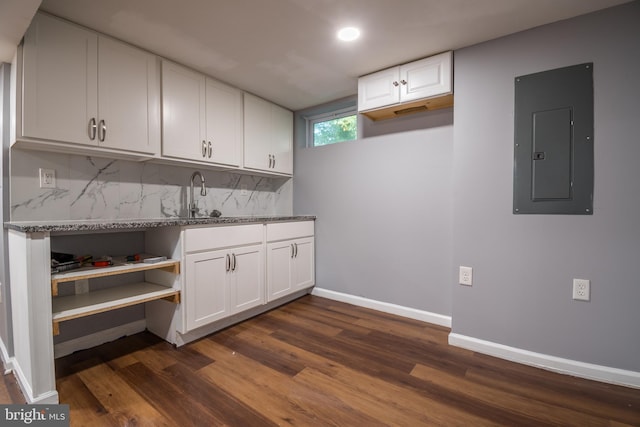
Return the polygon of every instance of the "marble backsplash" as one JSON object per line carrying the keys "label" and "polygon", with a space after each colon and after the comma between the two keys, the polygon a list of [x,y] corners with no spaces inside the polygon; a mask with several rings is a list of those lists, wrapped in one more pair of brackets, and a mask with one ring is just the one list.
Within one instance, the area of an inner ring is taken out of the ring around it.
{"label": "marble backsplash", "polygon": [[[103,219],[129,219],[183,217],[187,215],[187,211],[190,177],[195,170],[199,170],[206,179],[207,196],[200,196],[200,183],[197,178],[194,193],[200,215],[207,216],[215,209],[221,211],[223,216],[270,215],[292,215],[292,179],[276,177],[263,177],[226,172],[213,171],[195,166],[179,166],[32,151],[12,150],[11,155],[10,221],[23,221]],[[39,185],[39,168],[54,169],[56,174],[56,189],[41,189]]]}

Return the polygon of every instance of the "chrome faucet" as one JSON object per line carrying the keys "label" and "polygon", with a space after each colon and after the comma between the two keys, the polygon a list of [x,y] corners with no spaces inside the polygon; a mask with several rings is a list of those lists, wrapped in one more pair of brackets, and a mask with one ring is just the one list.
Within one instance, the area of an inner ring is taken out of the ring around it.
{"label": "chrome faucet", "polygon": [[200,193],[202,196],[206,196],[205,180],[203,176],[199,171],[195,171],[191,176],[190,183],[190,202],[188,207],[189,213],[189,218],[195,218],[196,213],[198,209],[197,209],[194,198],[194,181],[197,176],[200,178],[201,184],[201,189]]}

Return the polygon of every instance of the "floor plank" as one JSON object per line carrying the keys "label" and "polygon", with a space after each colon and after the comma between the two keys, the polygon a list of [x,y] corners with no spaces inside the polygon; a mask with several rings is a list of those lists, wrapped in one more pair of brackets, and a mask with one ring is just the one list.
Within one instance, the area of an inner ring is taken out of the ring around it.
{"label": "floor plank", "polygon": [[[56,360],[57,385],[61,402],[70,404],[71,425],[110,426],[148,425],[159,426],[413,426],[640,426],[640,390],[589,381],[513,363],[447,345],[450,329],[313,296],[307,296],[178,349],[148,333],[142,333]],[[5,376],[4,384],[0,382],[0,399],[7,403],[21,397],[12,376]]]}

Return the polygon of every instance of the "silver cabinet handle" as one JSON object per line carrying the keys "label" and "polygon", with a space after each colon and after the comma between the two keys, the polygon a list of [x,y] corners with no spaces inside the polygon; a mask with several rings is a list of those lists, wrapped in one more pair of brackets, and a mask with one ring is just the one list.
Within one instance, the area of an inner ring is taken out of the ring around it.
{"label": "silver cabinet handle", "polygon": [[272,168],[275,168],[276,166],[276,156],[274,155],[272,155],[273,159],[273,164]]}
{"label": "silver cabinet handle", "polygon": [[205,139],[204,141],[203,139],[202,144],[202,156],[203,158],[206,157],[207,148]]}
{"label": "silver cabinet handle", "polygon": [[268,168],[272,168],[272,165],[273,159],[271,154],[267,155],[269,156],[269,164]]}
{"label": "silver cabinet handle", "polygon": [[297,259],[298,253],[298,247],[297,243],[294,243],[295,247],[295,256]]}
{"label": "silver cabinet handle", "polygon": [[234,254],[232,254],[232,266],[231,271],[235,271],[236,269],[236,255]]}
{"label": "silver cabinet handle", "polygon": [[212,145],[211,141],[208,141],[208,158],[211,158],[212,156]]}
{"label": "silver cabinet handle", "polygon": [[403,79],[402,81],[401,79],[401,84],[404,85],[408,84],[407,83],[407,81]]}
{"label": "silver cabinet handle", "polygon": [[400,84],[396,81],[392,81],[394,82],[392,83],[394,87],[398,87],[399,85]]}
{"label": "silver cabinet handle", "polygon": [[107,130],[106,125],[104,120],[100,120],[99,125],[98,133],[98,137],[101,142],[105,141],[106,137]]}
{"label": "silver cabinet handle", "polygon": [[294,244],[292,244],[294,243],[290,244],[291,252],[291,258],[293,259],[295,257],[295,253]]}
{"label": "silver cabinet handle", "polygon": [[230,255],[228,254],[226,254],[226,272],[229,272],[231,267],[231,262]]}
{"label": "silver cabinet handle", "polygon": [[97,129],[96,119],[92,117],[89,122],[89,124],[88,131],[90,140],[95,140]]}

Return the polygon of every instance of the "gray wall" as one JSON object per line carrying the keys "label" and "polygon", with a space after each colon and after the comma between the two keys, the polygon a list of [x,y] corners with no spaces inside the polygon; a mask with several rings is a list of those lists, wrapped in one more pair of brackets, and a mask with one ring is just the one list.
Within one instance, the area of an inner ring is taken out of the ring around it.
{"label": "gray wall", "polygon": [[[640,276],[636,273],[640,255],[640,142],[637,126],[640,115],[640,1],[455,51],[454,176],[454,264],[474,267],[474,284],[472,288],[453,285],[453,332],[510,346],[565,358],[640,372],[640,309]],[[594,62],[595,166],[594,216],[512,215],[513,121],[514,77],[526,74],[590,61]],[[572,301],[571,296],[572,278],[591,279],[591,302]],[[450,283],[456,282],[452,271]]]}
{"label": "gray wall", "polygon": [[[635,273],[640,257],[640,144],[636,127],[640,114],[640,1],[531,30],[455,52],[455,90],[454,125],[364,139],[355,142],[311,149],[295,147],[294,214],[317,214],[317,286],[324,288],[453,316],[453,332],[514,347],[565,358],[640,372],[640,309],[640,280]],[[594,65],[595,117],[595,188],[593,216],[512,215],[514,76],[592,61]],[[589,278],[593,286],[590,303],[571,300],[572,278]],[[457,269],[460,264],[474,268],[474,286],[469,288],[457,285]]]}
{"label": "gray wall", "polygon": [[[294,214],[316,214],[316,282],[318,287],[445,315],[451,312],[450,280],[452,243],[451,230],[451,185],[453,127],[449,124],[429,129],[363,139],[351,142],[315,148],[295,147]],[[442,113],[438,113],[436,121],[441,122]]]}

